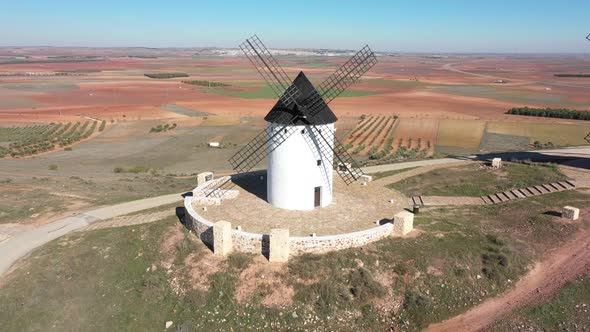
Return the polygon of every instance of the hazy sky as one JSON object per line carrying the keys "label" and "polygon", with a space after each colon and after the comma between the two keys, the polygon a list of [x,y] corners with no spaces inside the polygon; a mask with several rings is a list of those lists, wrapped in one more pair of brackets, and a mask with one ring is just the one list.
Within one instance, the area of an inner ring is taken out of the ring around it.
{"label": "hazy sky", "polygon": [[201,1],[111,1],[20,0],[4,2],[0,8],[0,46],[48,45],[53,46],[137,46],[160,47],[198,47],[205,46],[236,47],[242,40],[256,32],[269,46],[288,48],[304,47],[357,49],[368,42],[374,50],[413,52],[590,52],[590,43],[584,38],[590,31],[590,0],[558,1],[501,0],[471,1],[456,0],[382,1],[365,0],[347,1],[296,0],[292,1],[223,1],[219,0]]}

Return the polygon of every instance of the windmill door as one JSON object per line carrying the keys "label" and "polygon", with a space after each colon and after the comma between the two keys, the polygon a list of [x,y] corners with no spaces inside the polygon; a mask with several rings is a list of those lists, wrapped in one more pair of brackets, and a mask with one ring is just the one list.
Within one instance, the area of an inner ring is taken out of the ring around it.
{"label": "windmill door", "polygon": [[320,207],[321,205],[321,187],[315,187],[314,190],[314,207]]}

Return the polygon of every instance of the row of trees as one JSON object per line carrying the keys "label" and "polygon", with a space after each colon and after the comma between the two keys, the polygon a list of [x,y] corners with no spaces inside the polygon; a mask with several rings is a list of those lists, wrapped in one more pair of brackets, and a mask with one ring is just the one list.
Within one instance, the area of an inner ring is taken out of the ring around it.
{"label": "row of trees", "polygon": [[164,132],[175,129],[177,126],[176,122],[171,125],[169,124],[163,124],[165,125],[160,124],[155,127],[153,127],[150,129],[150,133],[157,133]]}
{"label": "row of trees", "polygon": [[196,85],[210,87],[226,87],[231,85],[226,83],[220,82],[211,81],[199,80],[187,80],[181,82],[187,84]]}
{"label": "row of trees", "polygon": [[590,120],[590,111],[574,110],[567,109],[563,108],[555,109],[557,108],[537,108],[522,107],[518,108],[513,108],[507,111],[506,114],[518,115],[531,116],[541,117],[558,118],[568,119],[583,120]]}
{"label": "row of trees", "polygon": [[[98,125],[97,121],[86,121],[83,123],[78,122],[72,125],[72,123],[60,124],[53,124],[38,126],[4,128],[0,128],[0,141],[9,142],[8,146],[0,146],[0,158],[4,157],[8,155],[15,157],[32,155],[52,150],[58,145],[61,147],[66,147],[66,150],[71,150],[70,145],[76,142],[90,137],[95,131]],[[104,130],[106,122],[102,121],[100,131]]]}
{"label": "row of trees", "polygon": [[584,78],[590,78],[590,74],[554,74],[555,77],[567,77]]}
{"label": "row of trees", "polygon": [[147,77],[149,78],[160,79],[174,78],[181,77],[189,77],[189,75],[185,73],[174,72],[172,73],[147,73],[143,75]]}

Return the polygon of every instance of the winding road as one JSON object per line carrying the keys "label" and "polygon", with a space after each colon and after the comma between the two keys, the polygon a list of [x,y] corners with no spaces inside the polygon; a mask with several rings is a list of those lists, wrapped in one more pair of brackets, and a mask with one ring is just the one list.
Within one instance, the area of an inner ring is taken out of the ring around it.
{"label": "winding road", "polygon": [[0,243],[0,277],[19,259],[26,255],[36,248],[73,231],[87,226],[93,223],[103,221],[111,218],[182,201],[182,195],[178,193],[133,201],[100,208],[78,214],[49,223],[33,229],[25,230],[1,242]]}

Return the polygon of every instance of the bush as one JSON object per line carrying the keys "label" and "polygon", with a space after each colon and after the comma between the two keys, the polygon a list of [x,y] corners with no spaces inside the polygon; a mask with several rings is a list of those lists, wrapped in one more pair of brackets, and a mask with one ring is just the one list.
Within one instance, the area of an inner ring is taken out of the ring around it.
{"label": "bush", "polygon": [[165,125],[160,124],[150,129],[149,133],[156,133],[165,132],[176,128],[177,127],[176,123],[171,124],[173,125],[167,124],[163,124]]}
{"label": "bush", "polygon": [[51,170],[57,170],[58,168],[58,166],[54,164],[50,164],[52,165],[49,165],[48,169]]}
{"label": "bush", "polygon": [[129,168],[117,167],[113,168],[113,173],[136,173],[134,174],[142,173],[146,173],[150,171],[150,168],[142,166],[135,166]]}
{"label": "bush", "polygon": [[404,293],[403,305],[404,310],[408,313],[409,317],[414,324],[419,328],[423,328],[427,326],[428,322],[429,312],[431,311],[432,303],[431,299],[415,291],[409,290]]}
{"label": "bush", "polygon": [[72,148],[71,147],[67,147],[63,150],[66,151],[72,151]]}

